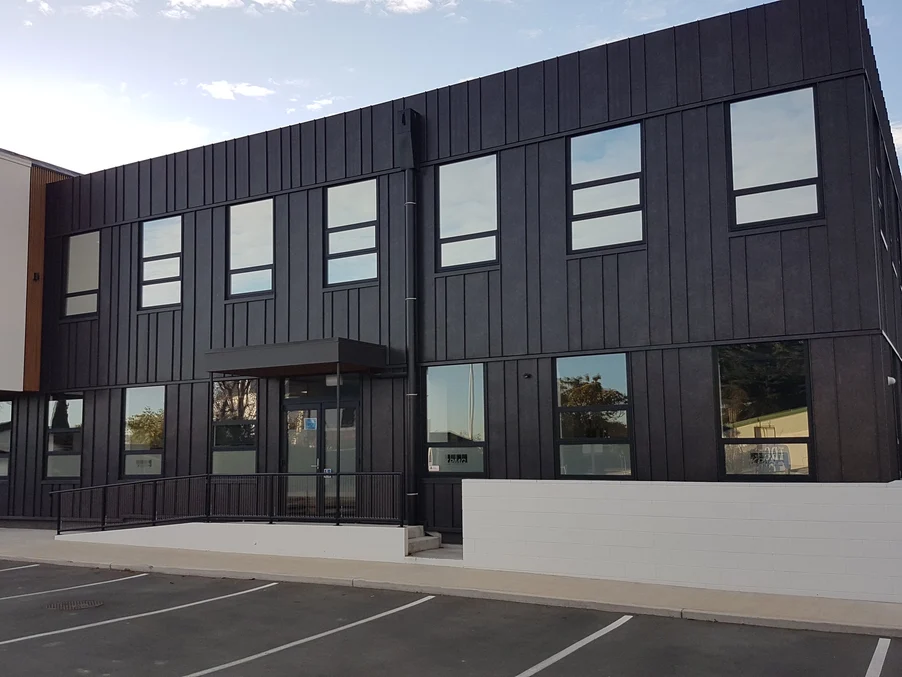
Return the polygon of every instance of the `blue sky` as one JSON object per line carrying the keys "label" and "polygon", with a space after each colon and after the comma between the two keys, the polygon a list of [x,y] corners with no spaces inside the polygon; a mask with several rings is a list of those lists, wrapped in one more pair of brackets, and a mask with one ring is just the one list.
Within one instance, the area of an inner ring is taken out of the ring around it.
{"label": "blue sky", "polygon": [[[399,97],[629,36],[757,4],[757,0],[0,0],[0,93],[0,147],[85,172],[294,123]],[[895,76],[902,59],[902,47],[894,35],[902,24],[902,4],[897,0],[865,0],[891,117],[902,122],[902,85]]]}

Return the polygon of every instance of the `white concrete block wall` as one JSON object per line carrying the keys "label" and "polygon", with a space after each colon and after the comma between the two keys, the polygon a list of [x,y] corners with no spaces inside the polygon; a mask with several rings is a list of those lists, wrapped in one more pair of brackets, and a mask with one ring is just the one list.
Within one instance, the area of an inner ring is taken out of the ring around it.
{"label": "white concrete block wall", "polygon": [[902,602],[902,484],[734,483],[588,481],[463,480],[464,565],[472,567],[746,591]]}

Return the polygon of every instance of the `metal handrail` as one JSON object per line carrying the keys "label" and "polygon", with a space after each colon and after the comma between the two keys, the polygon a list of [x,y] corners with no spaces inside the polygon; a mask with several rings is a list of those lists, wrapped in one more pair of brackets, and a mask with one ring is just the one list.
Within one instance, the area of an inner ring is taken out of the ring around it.
{"label": "metal handrail", "polygon": [[[342,524],[405,524],[404,478],[402,472],[354,472],[350,473],[269,473],[226,475],[213,473],[154,478],[50,491],[57,518],[57,533],[100,530],[191,521],[312,522]],[[330,485],[326,491],[327,480],[335,481],[334,493]],[[349,477],[355,481],[352,487],[343,484]]]}

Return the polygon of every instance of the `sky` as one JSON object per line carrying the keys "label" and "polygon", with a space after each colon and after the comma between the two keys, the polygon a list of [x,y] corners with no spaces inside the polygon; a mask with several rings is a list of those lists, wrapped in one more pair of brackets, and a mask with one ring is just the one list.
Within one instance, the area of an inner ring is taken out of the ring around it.
{"label": "sky", "polygon": [[[758,4],[759,0],[0,0],[0,137],[0,147],[83,173],[374,104],[615,40]],[[894,37],[902,23],[902,3],[897,0],[864,0],[891,117],[898,145],[902,145],[902,82],[891,76],[902,63],[902,44]]]}

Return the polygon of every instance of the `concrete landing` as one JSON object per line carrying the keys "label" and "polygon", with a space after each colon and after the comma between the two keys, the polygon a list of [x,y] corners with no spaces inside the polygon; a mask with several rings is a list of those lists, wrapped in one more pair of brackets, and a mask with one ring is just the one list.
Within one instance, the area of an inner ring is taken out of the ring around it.
{"label": "concrete landing", "polygon": [[0,559],[136,571],[227,578],[317,583],[511,601],[569,607],[777,627],[902,637],[902,604],[708,590],[681,587],[473,569],[444,564],[439,560],[392,563],[234,554],[56,541],[51,530],[0,529]]}

